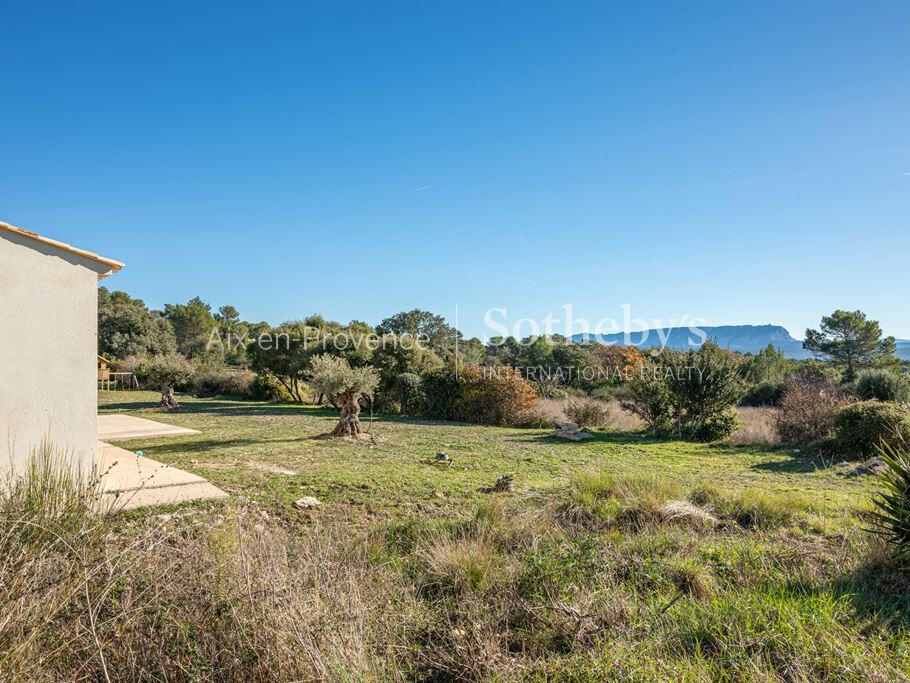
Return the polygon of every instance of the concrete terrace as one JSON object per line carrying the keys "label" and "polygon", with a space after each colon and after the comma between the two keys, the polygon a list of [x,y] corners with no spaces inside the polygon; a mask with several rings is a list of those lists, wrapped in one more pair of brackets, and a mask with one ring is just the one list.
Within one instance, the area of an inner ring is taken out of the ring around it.
{"label": "concrete terrace", "polygon": [[193,500],[217,499],[227,497],[226,493],[199,476],[170,466],[113,445],[109,441],[154,437],[199,434],[197,430],[188,429],[133,416],[120,414],[98,415],[98,459],[105,499],[120,509],[125,509],[178,503]]}

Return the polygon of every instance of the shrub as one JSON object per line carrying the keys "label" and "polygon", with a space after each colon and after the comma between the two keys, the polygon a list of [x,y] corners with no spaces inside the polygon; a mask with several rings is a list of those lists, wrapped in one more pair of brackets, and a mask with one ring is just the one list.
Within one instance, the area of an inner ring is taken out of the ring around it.
{"label": "shrub", "polygon": [[422,375],[422,385],[425,401],[423,415],[431,419],[446,420],[455,420],[456,406],[460,399],[462,387],[454,366],[448,365],[427,372]]}
{"label": "shrub", "polygon": [[659,434],[688,439],[703,439],[733,433],[726,428],[735,424],[728,415],[742,396],[745,387],[739,375],[737,359],[714,344],[706,343],[697,351],[681,352],[666,350],[648,361],[636,378],[628,383],[630,397],[622,401],[622,407],[640,416],[647,423],[650,430]]}
{"label": "shrub", "polygon": [[731,407],[724,411],[710,416],[701,425],[695,433],[695,439],[699,441],[711,442],[728,438],[737,430],[739,423],[737,412]]}
{"label": "shrub", "polygon": [[527,413],[535,407],[537,400],[536,391],[530,383],[523,379],[518,371],[504,366],[493,369],[489,368],[482,369],[475,366],[465,366],[459,373],[458,379],[461,386],[460,396],[455,405],[455,418],[462,421],[483,424],[506,426],[520,424]]}
{"label": "shrub", "polygon": [[226,369],[211,369],[200,372],[193,379],[193,390],[196,395],[203,396],[212,396],[221,395],[248,398],[252,397],[252,386],[255,374],[245,369],[230,370]]}
{"label": "shrub", "polygon": [[614,400],[618,401],[631,397],[627,383],[624,382],[619,384],[604,384],[593,389],[590,394],[592,398],[609,401]]}
{"label": "shrub", "polygon": [[609,410],[604,404],[596,400],[590,399],[571,399],[566,405],[564,409],[566,416],[572,421],[583,427],[598,428],[607,424],[609,417]]}
{"label": "shrub", "polygon": [[780,411],[777,418],[777,430],[782,442],[794,444],[810,444],[830,437],[834,430],[834,421],[839,411],[847,402],[847,397],[833,384],[797,380],[789,382],[779,402]]}
{"label": "shrub", "polygon": [[293,402],[294,398],[288,390],[275,378],[269,375],[259,373],[255,373],[252,381],[250,385],[250,397],[256,400],[286,402]]}
{"label": "shrub", "polygon": [[421,377],[415,373],[405,372],[398,375],[395,382],[395,388],[401,412],[407,415],[416,416],[420,414],[424,406],[425,398],[422,386],[423,382]]}
{"label": "shrub", "polygon": [[883,490],[873,498],[874,510],[871,515],[873,531],[883,536],[888,543],[894,546],[897,559],[905,565],[910,559],[910,452],[905,444],[893,447],[886,444],[881,449],[886,469],[880,474],[880,480],[883,485]]}
{"label": "shrub", "polygon": [[852,390],[861,400],[873,400],[899,402],[905,402],[910,400],[910,385],[903,376],[887,370],[873,369],[861,372],[852,386]]}
{"label": "shrub", "polygon": [[421,384],[424,403],[422,415],[431,419],[454,420],[482,424],[513,426],[525,423],[537,402],[537,394],[533,386],[521,377],[520,373],[511,367],[482,368],[475,366],[454,367],[450,365],[424,373]]}
{"label": "shrub", "polygon": [[785,384],[778,382],[763,382],[752,387],[747,393],[741,401],[740,405],[751,407],[774,406],[778,405],[783,395],[785,388]]}
{"label": "shrub", "polygon": [[844,407],[837,415],[834,422],[837,446],[845,455],[866,457],[876,454],[880,447],[895,447],[901,443],[910,443],[910,412],[898,404],[875,401],[865,401]]}
{"label": "shrub", "polygon": [[815,359],[809,359],[800,363],[798,367],[787,375],[785,379],[789,382],[799,381],[812,384],[833,385],[837,385],[842,381],[843,373],[836,367],[829,363]]}

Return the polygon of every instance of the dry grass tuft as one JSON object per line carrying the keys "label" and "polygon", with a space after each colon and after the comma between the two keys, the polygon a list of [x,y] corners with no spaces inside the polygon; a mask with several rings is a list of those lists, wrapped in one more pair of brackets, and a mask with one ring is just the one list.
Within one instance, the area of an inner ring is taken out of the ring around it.
{"label": "dry grass tuft", "polygon": [[688,523],[698,527],[705,527],[709,528],[717,525],[718,521],[716,517],[705,509],[701,508],[686,500],[673,500],[665,502],[660,508],[660,511],[664,518],[670,521],[681,523]]}
{"label": "dry grass tuft", "polygon": [[730,438],[730,443],[737,445],[766,445],[773,446],[781,443],[777,428],[778,409],[770,407],[738,407],[737,411],[739,419],[739,425],[736,431]]}
{"label": "dry grass tuft", "polygon": [[[0,668],[7,679],[41,681],[74,680],[209,680],[236,681],[393,679],[401,676],[395,647],[409,640],[402,630],[418,604],[402,576],[374,565],[367,555],[368,545],[354,543],[344,528],[315,529],[305,536],[291,536],[284,528],[254,511],[240,510],[216,517],[185,516],[166,527],[148,519],[120,531],[111,517],[93,510],[93,492],[78,476],[50,464],[43,455],[17,485],[0,491]],[[391,611],[403,618],[392,623],[378,615]]]}
{"label": "dry grass tuft", "polygon": [[[617,401],[606,401],[599,399],[585,399],[586,403],[596,404],[604,414],[601,427],[622,431],[640,431],[645,423],[637,416],[623,409]],[[569,421],[566,412],[568,400],[543,398],[538,400],[537,406],[540,413],[555,423]]]}

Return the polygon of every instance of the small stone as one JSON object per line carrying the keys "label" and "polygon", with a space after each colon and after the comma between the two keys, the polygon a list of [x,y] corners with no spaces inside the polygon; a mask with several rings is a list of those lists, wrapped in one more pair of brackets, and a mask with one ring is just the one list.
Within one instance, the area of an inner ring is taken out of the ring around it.
{"label": "small stone", "polygon": [[320,506],[320,501],[314,497],[310,496],[305,496],[298,499],[294,502],[294,506],[299,509],[311,509]]}
{"label": "small stone", "polygon": [[433,494],[436,498],[443,499],[445,498],[445,494],[442,491],[436,490]]}
{"label": "small stone", "polygon": [[574,422],[566,421],[557,423],[560,429],[565,431],[569,431],[573,432],[578,431],[579,425]]}
{"label": "small stone", "polygon": [[855,477],[870,474],[878,474],[882,472],[887,468],[886,464],[881,456],[874,456],[852,469],[846,476],[851,477]]}

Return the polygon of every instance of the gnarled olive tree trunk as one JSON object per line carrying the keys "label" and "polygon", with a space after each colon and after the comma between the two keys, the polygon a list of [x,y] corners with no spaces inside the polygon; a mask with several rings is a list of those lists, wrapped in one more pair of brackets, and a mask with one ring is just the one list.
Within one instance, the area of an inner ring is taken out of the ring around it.
{"label": "gnarled olive tree trunk", "polygon": [[346,393],[336,397],[341,412],[339,421],[331,433],[332,436],[355,436],[361,433],[359,417],[360,410],[359,397],[359,392]]}
{"label": "gnarled olive tree trunk", "polygon": [[169,408],[174,408],[179,407],[179,403],[176,400],[173,387],[165,385],[161,389],[161,399],[158,407]]}

